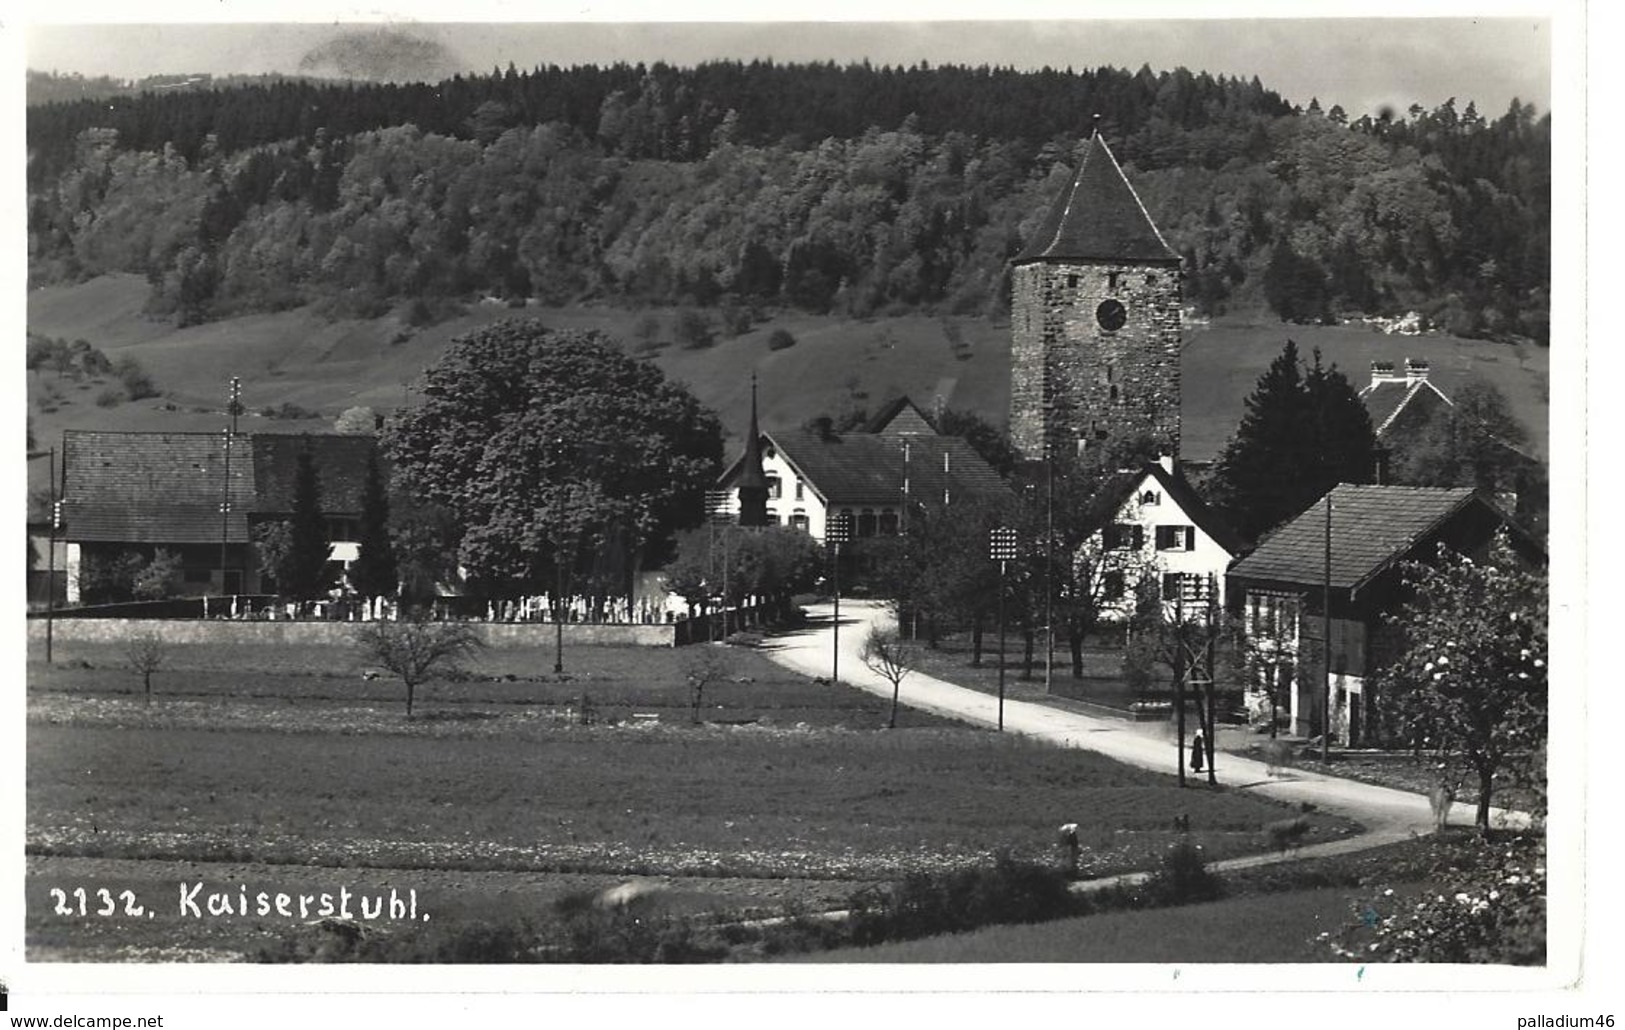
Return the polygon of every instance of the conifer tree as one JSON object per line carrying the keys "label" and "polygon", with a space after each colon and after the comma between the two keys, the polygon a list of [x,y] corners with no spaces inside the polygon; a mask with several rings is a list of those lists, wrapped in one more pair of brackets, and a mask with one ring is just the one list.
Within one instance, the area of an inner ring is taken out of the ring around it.
{"label": "conifer tree", "polygon": [[321,502],[319,478],[313,455],[308,447],[298,455],[295,479],[290,548],[281,573],[278,577],[283,593],[298,600],[311,600],[325,593],[332,583],[327,570],[330,549]]}
{"label": "conifer tree", "polygon": [[1317,350],[1312,368],[1305,376],[1294,341],[1289,340],[1281,353],[1272,363],[1245,402],[1245,413],[1238,429],[1220,459],[1217,480],[1218,501],[1238,530],[1255,541],[1269,530],[1305,509],[1338,482],[1368,483],[1374,474],[1376,446],[1368,413],[1350,383],[1336,367],[1323,367]]}
{"label": "conifer tree", "polygon": [[365,598],[394,595],[398,587],[398,577],[393,545],[389,529],[389,506],[385,481],[375,448],[369,452],[358,530],[359,555],[350,568],[351,583]]}

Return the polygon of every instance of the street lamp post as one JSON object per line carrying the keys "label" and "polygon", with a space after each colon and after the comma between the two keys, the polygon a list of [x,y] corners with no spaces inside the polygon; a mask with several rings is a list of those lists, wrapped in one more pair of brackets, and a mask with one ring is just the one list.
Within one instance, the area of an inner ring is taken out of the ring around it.
{"label": "street lamp post", "polygon": [[832,649],[832,665],[831,684],[838,684],[839,636],[839,568],[841,544],[850,540],[852,531],[851,516],[843,512],[829,517],[826,526],[826,541],[832,545],[832,586],[834,602]]}
{"label": "street lamp post", "polygon": [[990,559],[999,563],[998,610],[999,650],[998,677],[998,729],[1002,732],[1004,721],[1005,669],[1005,578],[1007,561],[1016,558],[1017,536],[1014,527],[994,527],[990,532]]}

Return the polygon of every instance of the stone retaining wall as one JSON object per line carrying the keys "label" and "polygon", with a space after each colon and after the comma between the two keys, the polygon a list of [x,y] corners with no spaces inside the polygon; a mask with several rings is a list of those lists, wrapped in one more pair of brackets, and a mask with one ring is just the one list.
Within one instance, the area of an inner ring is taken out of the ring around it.
{"label": "stone retaining wall", "polygon": [[[135,634],[154,633],[169,643],[351,645],[355,629],[362,623],[331,621],[257,621],[158,619],[68,619],[55,619],[54,638],[61,641],[116,642]],[[564,639],[566,645],[592,645],[675,646],[678,633],[678,624],[565,624]],[[554,623],[482,623],[469,623],[487,645],[496,648],[550,645],[556,639]],[[46,626],[43,618],[27,622],[29,640],[44,640]]]}

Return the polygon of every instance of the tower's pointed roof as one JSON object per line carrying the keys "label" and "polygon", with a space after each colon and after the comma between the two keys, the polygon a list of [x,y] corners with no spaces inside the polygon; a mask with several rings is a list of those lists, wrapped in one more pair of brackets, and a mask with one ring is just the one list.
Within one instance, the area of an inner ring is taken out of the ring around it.
{"label": "tower's pointed roof", "polygon": [[1084,146],[1079,168],[1070,186],[1059,195],[1051,209],[1016,260],[1020,262],[1048,259],[1151,261],[1176,261],[1180,259],[1156,227],[1097,129]]}
{"label": "tower's pointed roof", "polygon": [[761,437],[757,413],[756,378],[753,372],[751,384],[751,408],[749,428],[746,436],[742,470],[736,486],[742,489],[757,489],[765,492],[768,488],[762,460]]}

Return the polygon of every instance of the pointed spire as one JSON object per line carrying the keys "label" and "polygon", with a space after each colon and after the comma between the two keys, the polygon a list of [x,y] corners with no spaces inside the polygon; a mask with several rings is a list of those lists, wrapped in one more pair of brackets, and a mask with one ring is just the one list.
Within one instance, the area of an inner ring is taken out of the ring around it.
{"label": "pointed spire", "polygon": [[768,492],[768,484],[763,465],[761,441],[757,408],[757,387],[756,376],[753,371],[751,379],[751,407],[749,424],[740,473],[736,483],[740,504],[739,525],[758,526],[766,524],[766,504]]}
{"label": "pointed spire", "polygon": [[1100,133],[1099,116],[1095,115],[1093,133],[1084,145],[1078,170],[1070,186],[1058,196],[1052,208],[1019,257],[1017,263],[1045,259],[1152,261],[1179,261],[1179,257],[1158,231]]}

